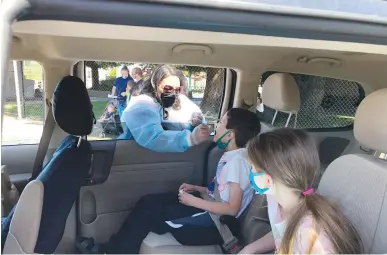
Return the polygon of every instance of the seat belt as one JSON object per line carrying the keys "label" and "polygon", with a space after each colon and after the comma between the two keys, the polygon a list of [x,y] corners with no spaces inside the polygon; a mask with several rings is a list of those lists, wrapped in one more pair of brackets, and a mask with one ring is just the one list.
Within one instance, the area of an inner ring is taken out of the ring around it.
{"label": "seat belt", "polygon": [[29,181],[36,179],[41,172],[42,171],[45,158],[54,129],[56,124],[53,116],[51,104],[50,102],[48,105],[49,108],[46,120],[44,124],[43,130],[39,145],[35,159],[34,163],[31,177]]}
{"label": "seat belt", "polygon": [[[222,246],[225,251],[229,254],[237,254],[241,251],[242,247],[239,246],[238,239],[234,236],[229,228],[226,224],[222,223],[219,216],[210,212],[209,213],[211,217],[211,218],[215,224],[223,240],[223,244]],[[215,180],[214,194],[215,192],[215,198],[207,194],[207,192],[201,194],[202,198],[205,200],[213,202],[222,202],[218,188],[218,184]]]}

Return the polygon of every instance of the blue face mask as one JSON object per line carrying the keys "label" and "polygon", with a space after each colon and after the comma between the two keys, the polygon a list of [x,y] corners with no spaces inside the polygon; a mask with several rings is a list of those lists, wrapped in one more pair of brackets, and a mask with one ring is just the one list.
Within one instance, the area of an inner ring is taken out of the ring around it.
{"label": "blue face mask", "polygon": [[265,174],[264,172],[253,173],[251,167],[249,177],[250,182],[254,189],[258,194],[262,195],[268,191],[270,189],[268,188],[261,188],[257,186],[254,180],[254,177],[261,176]]}
{"label": "blue face mask", "polygon": [[227,131],[216,141],[217,145],[218,148],[221,149],[226,149],[229,144],[231,141],[231,139],[229,140],[225,143],[224,144],[221,140],[232,130],[229,130]]}

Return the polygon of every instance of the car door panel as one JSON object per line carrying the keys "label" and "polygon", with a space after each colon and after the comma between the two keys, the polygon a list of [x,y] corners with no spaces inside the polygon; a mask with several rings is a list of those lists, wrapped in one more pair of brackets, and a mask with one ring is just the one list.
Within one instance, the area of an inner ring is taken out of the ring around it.
{"label": "car door panel", "polygon": [[18,190],[21,192],[24,188],[28,181],[31,176],[32,171],[38,147],[38,144],[34,144],[32,145],[18,145],[2,146],[1,160],[2,164],[6,166],[9,177],[11,182],[14,183]]}
{"label": "car door panel", "polygon": [[[133,207],[139,198],[147,194],[170,192],[176,192],[176,198],[177,200],[178,187],[184,182],[200,185],[202,184],[205,169],[204,165],[206,156],[208,149],[211,145],[210,141],[194,147],[183,153],[160,153],[149,150],[138,145],[135,141],[123,140],[117,140],[115,146],[115,151],[112,165],[107,178],[102,184],[86,186],[81,189],[79,203],[79,218],[81,235],[93,237],[98,242],[107,242],[110,236],[118,230],[126,216]],[[95,149],[93,144],[98,142],[90,142]],[[103,143],[102,140],[97,143]]]}

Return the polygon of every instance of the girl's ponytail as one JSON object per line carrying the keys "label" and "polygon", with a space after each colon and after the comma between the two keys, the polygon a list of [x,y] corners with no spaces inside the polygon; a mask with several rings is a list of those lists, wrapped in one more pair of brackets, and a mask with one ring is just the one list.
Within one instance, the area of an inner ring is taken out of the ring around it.
{"label": "girl's ponytail", "polygon": [[272,177],[274,183],[278,181],[300,195],[299,203],[288,220],[286,230],[283,237],[279,253],[287,254],[292,253],[293,247],[293,243],[297,237],[300,225],[305,217],[310,217],[314,220],[315,236],[311,238],[309,246],[306,250],[312,252],[319,233],[325,233],[332,243],[336,253],[362,253],[363,247],[359,235],[349,220],[332,204],[323,197],[310,188],[315,182],[319,175],[318,171],[320,164],[317,147],[312,137],[305,132],[299,129],[276,129],[274,131],[263,133],[250,141],[247,147],[248,156],[253,165],[263,170]]}

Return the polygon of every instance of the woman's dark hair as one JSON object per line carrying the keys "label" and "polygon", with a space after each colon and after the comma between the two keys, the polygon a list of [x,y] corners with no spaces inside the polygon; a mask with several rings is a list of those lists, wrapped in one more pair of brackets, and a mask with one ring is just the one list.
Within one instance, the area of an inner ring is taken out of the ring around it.
{"label": "woman's dark hair", "polygon": [[143,94],[147,95],[151,97],[157,102],[161,104],[160,100],[156,95],[157,88],[163,79],[173,76],[180,77],[178,71],[173,66],[167,65],[163,64],[165,65],[160,65],[156,67],[151,76],[143,83],[142,88],[141,94]]}
{"label": "woman's dark hair", "polygon": [[260,133],[261,127],[260,120],[258,116],[254,113],[246,109],[240,108],[231,108],[227,113],[228,118],[226,128],[234,131],[235,137],[235,142],[237,147],[241,148],[245,147],[248,141]]}
{"label": "woman's dark hair", "polygon": [[[317,178],[320,164],[318,152],[316,144],[313,138],[305,131],[298,129],[277,129],[272,131],[261,134],[250,141],[247,146],[248,157],[250,161],[255,168],[264,170],[267,174],[271,176],[274,182],[278,181],[290,188],[301,197],[301,202],[289,220],[281,243],[280,254],[290,254],[293,241],[297,237],[297,231],[302,220],[307,216],[311,214],[316,223],[317,233],[323,230],[330,239],[335,250],[335,253],[344,254],[357,254],[362,253],[363,249],[361,240],[356,230],[349,220],[332,204],[325,198],[317,193],[313,193],[306,196],[302,195],[303,191],[310,189]],[[315,241],[311,240],[309,250],[313,250],[314,242]]]}

